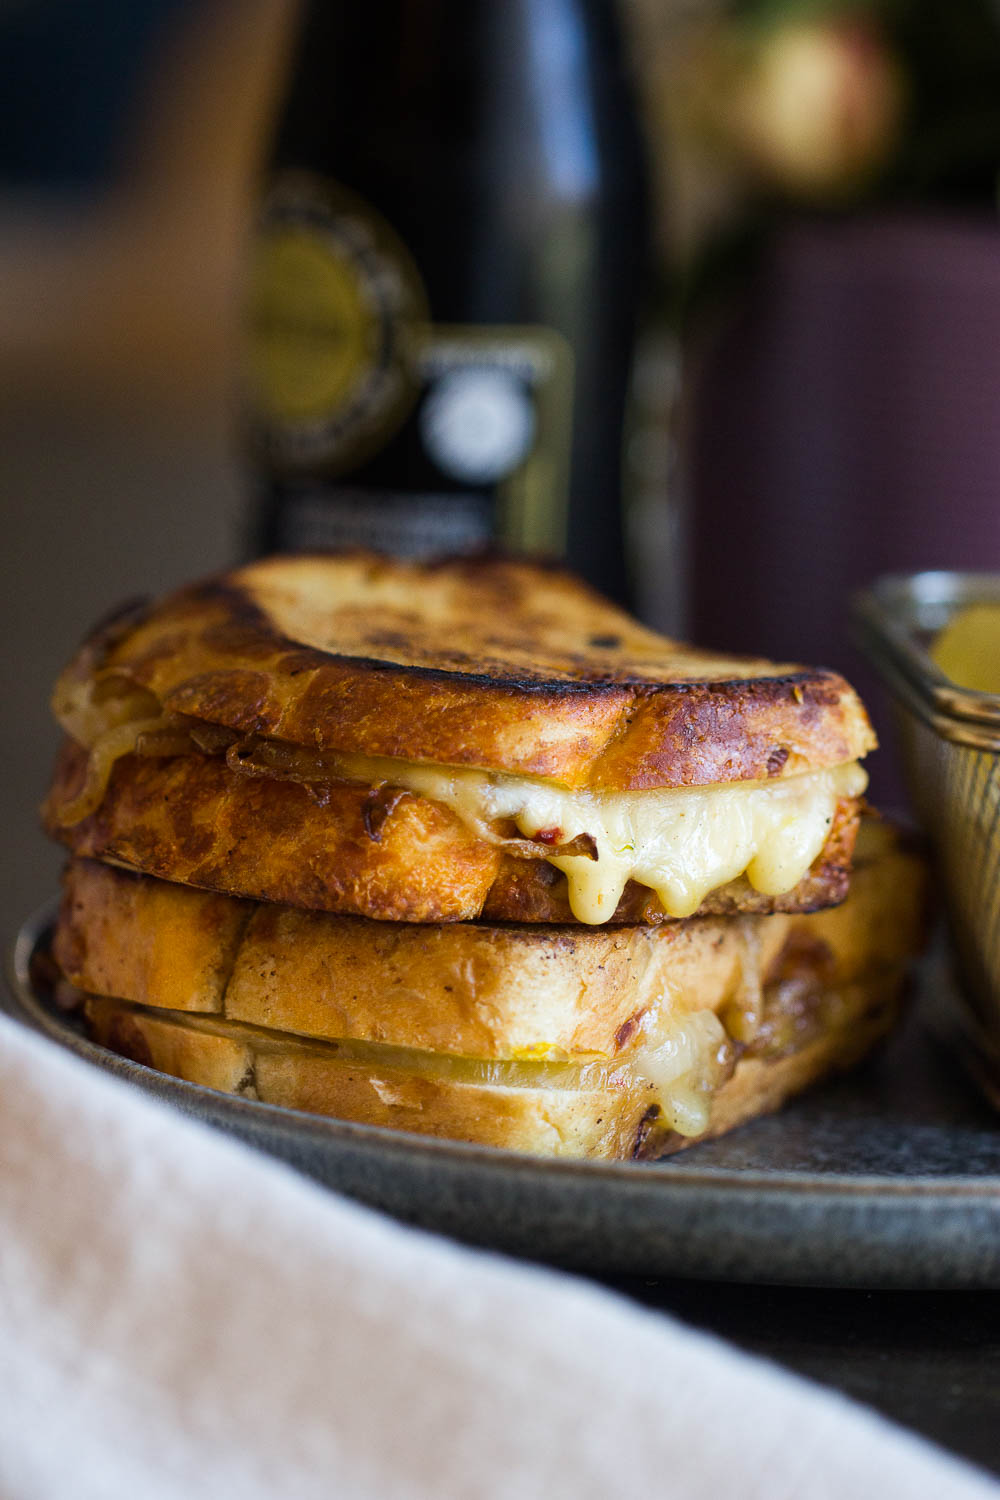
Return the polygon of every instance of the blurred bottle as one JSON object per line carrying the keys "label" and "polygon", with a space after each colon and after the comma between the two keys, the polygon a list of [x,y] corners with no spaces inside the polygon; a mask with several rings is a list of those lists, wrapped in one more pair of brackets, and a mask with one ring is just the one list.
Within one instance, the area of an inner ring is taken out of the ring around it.
{"label": "blurred bottle", "polygon": [[251,274],[248,392],[250,438],[259,476],[255,542],[263,550],[363,545],[408,555],[471,549],[494,540],[517,549],[561,556],[608,594],[625,597],[621,462],[623,424],[647,242],[645,170],[637,114],[614,0],[368,0],[361,5],[316,0],[307,9],[257,228]]}

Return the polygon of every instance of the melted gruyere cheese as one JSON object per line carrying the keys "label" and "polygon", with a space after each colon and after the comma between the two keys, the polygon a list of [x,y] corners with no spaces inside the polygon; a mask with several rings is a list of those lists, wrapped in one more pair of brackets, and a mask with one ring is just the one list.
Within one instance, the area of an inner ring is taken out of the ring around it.
{"label": "melted gruyere cheese", "polygon": [[652,1094],[669,1126],[680,1135],[696,1138],[709,1127],[713,1097],[722,1079],[729,1050],[729,1042],[722,1023],[712,1010],[685,1012],[674,1011],[666,1024],[661,1023],[656,1040],[647,1038],[636,1047],[633,1066],[638,1078],[647,1080],[652,1087]]}
{"label": "melted gruyere cheese", "polygon": [[838,798],[860,796],[867,784],[866,774],[856,762],[765,782],[614,792],[575,791],[533,778],[359,756],[344,756],[342,769],[353,779],[391,784],[451,807],[479,836],[496,839],[491,824],[509,819],[527,839],[556,832],[562,845],[588,834],[596,847],[596,859],[586,854],[539,854],[566,875],[571,909],[578,921],[598,925],[612,917],[629,879],[653,889],[667,915],[681,919],[695,912],[709,893],[743,874],[764,895],[782,895],[798,885],[826,842]]}

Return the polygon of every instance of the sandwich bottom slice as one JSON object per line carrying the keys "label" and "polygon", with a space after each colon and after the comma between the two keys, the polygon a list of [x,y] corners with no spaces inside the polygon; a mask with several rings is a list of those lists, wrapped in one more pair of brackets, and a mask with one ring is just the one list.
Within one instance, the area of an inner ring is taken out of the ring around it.
{"label": "sandwich bottom slice", "polygon": [[652,1159],[771,1111],[824,1074],[853,1064],[888,1030],[899,1013],[907,966],[920,943],[925,897],[924,864],[889,825],[864,824],[849,898],[839,907],[808,915],[705,917],[651,927],[587,928],[472,924],[386,924],[239,900],[80,860],[69,864],[53,954],[94,1040],[145,1065],[204,1086],[312,1113],[537,1154],[612,1159]]}

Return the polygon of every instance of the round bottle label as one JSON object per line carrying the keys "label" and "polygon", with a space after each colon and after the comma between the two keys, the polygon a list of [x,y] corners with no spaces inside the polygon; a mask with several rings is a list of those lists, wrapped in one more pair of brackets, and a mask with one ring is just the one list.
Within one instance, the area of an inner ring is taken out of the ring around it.
{"label": "round bottle label", "polygon": [[441,376],[432,386],[421,408],[420,427],[425,449],[444,474],[470,484],[493,484],[512,473],[527,457],[536,433],[536,417],[532,398],[525,383],[505,368],[458,368]]}
{"label": "round bottle label", "polygon": [[298,171],[279,175],[263,203],[250,267],[247,402],[255,440],[274,466],[288,469],[311,468],[336,473],[363,460],[402,426],[419,392],[418,358],[428,324],[427,302],[420,276],[405,246],[388,224],[358,196],[329,181]]}

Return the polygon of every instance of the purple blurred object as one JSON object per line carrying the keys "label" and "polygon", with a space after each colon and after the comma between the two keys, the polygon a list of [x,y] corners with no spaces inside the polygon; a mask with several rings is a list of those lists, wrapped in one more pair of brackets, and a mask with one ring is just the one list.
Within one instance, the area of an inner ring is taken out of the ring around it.
{"label": "purple blurred object", "polygon": [[[839,668],[856,684],[885,730],[875,679],[846,639],[849,595],[880,573],[938,568],[1000,570],[1000,225],[986,220],[883,218],[795,228],[784,235],[725,322],[703,346],[690,374],[686,453],[692,556],[692,637],[701,643]],[[877,798],[897,797],[898,784],[881,756],[873,778]]]}

